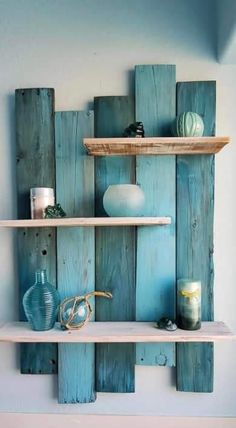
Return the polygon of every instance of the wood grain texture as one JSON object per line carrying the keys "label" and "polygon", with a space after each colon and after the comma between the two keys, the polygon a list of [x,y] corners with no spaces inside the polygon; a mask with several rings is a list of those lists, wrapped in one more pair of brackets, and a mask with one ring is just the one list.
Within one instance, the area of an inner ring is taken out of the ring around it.
{"label": "wood grain texture", "polygon": [[[144,215],[158,215],[163,211],[172,218],[172,224],[163,229],[152,227],[147,230],[142,227],[138,228],[137,237],[136,297],[136,321],[153,321],[165,316],[173,318],[175,310],[175,282],[176,278],[175,247],[175,179],[176,170],[175,165],[175,156],[164,156],[160,157],[148,156],[137,156],[136,165],[136,178],[146,196],[145,210]],[[175,66],[169,65],[156,65],[152,66],[135,66],[136,121],[143,121],[146,137],[158,136],[165,137],[171,135],[170,127],[175,117]],[[151,365],[164,365],[171,366],[175,365],[175,345],[163,343],[159,345],[136,345],[136,364]]]}
{"label": "wood grain texture", "polygon": [[181,154],[191,155],[200,154],[218,153],[224,146],[230,142],[230,137],[167,137],[162,138],[158,137],[132,138],[98,138],[92,139],[84,138],[84,144],[89,154],[94,156],[117,155],[158,155]]}
{"label": "wood grain texture", "polygon": [[[55,117],[56,141],[56,171],[57,199],[69,216],[94,216],[94,163],[93,158],[88,157],[82,144],[82,140],[85,135],[93,135],[93,112],[58,112]],[[82,295],[95,289],[95,283],[94,262],[95,258],[94,249],[94,228],[68,228],[57,229],[58,288],[62,298],[69,297],[75,295]],[[95,349],[94,344],[84,344],[59,345],[59,352],[58,378],[59,390],[58,403],[82,403],[95,401],[96,396],[95,389]]]}
{"label": "wood grain texture", "polygon": [[81,217],[79,218],[69,218],[51,219],[29,220],[0,220],[0,227],[22,228],[45,227],[77,227],[81,226],[83,227],[104,226],[102,227],[110,226],[114,226],[118,227],[120,226],[141,225],[145,226],[154,225],[164,225],[171,224],[171,217],[114,217],[94,218],[96,217],[89,218]]}
{"label": "wood grain texture", "polygon": [[[26,322],[17,322],[7,323],[0,327],[0,342],[12,342],[12,343],[37,341],[42,342],[73,343],[119,343],[156,342],[204,342],[215,341],[236,340],[236,335],[232,333],[225,323],[221,322],[203,322],[200,330],[188,331],[177,329],[176,331],[170,332],[156,328],[153,322],[94,322],[90,322],[80,330],[62,330],[58,322],[53,329],[46,332],[37,332],[32,330]],[[70,353],[71,347],[65,346],[65,349],[68,349],[68,359],[70,359]]]}
{"label": "wood grain texture", "polygon": [[[15,91],[16,127],[17,178],[18,218],[25,219],[30,218],[30,187],[50,187],[55,188],[55,158],[54,135],[54,89],[44,89],[19,89]],[[22,299],[25,292],[34,282],[34,271],[39,268],[47,270],[49,281],[55,285],[56,281],[55,230],[46,228],[30,230],[24,228],[18,232],[19,285],[20,289],[19,295],[20,305],[20,320],[26,320],[22,304]],[[24,344],[21,348],[21,373],[34,374],[41,373],[48,374],[57,372],[57,349],[55,345],[34,344],[29,346]]]}
{"label": "wood grain texture", "polygon": [[[202,319],[206,321],[213,321],[213,283],[214,279],[213,256],[213,225],[214,203],[214,155],[192,157],[182,156],[177,156],[177,278],[187,277],[200,279],[202,283]],[[195,392],[213,392],[213,344],[182,344],[177,346],[177,390]],[[177,109],[178,115],[184,111],[194,111],[201,115],[205,124],[204,134],[211,136],[215,134],[215,112],[216,90],[215,82],[182,82],[177,85]]]}
{"label": "wood grain texture", "polygon": [[[96,228],[96,289],[109,291],[113,294],[113,298],[110,302],[105,299],[97,299],[96,310],[96,321],[126,321],[135,319],[135,228],[129,227],[118,228]],[[96,390],[102,392],[134,392],[134,378],[135,348],[133,344],[105,344],[96,346]],[[95,101],[95,137],[120,137],[127,126],[134,121],[134,104],[132,99],[128,97],[97,97]],[[96,159],[95,167],[96,197],[96,216],[104,216],[105,214],[102,203],[102,198],[105,191],[110,184],[125,183],[135,183],[135,168],[134,157],[102,157]]]}

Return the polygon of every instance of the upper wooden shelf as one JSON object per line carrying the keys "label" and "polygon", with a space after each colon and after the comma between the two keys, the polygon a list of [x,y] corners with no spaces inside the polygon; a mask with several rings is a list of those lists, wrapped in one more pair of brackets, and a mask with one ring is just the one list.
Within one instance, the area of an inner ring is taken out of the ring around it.
{"label": "upper wooden shelf", "polygon": [[224,146],[230,142],[230,137],[149,137],[147,138],[85,138],[83,141],[88,153],[95,156],[118,155],[173,155],[182,154],[186,155],[207,154],[213,154],[219,152]]}
{"label": "upper wooden shelf", "polygon": [[192,331],[182,330],[178,329],[172,332],[155,328],[155,323],[151,322],[90,322],[80,330],[62,330],[58,322],[53,330],[39,332],[31,330],[27,322],[14,322],[3,324],[0,328],[0,342],[43,342],[70,343],[74,342],[79,343],[140,343],[144,342],[148,343],[165,342],[211,342],[220,340],[235,339],[236,337],[223,322],[203,322],[200,330]]}
{"label": "upper wooden shelf", "polygon": [[49,227],[77,227],[112,226],[139,226],[166,225],[171,224],[171,217],[95,217],[91,218],[69,218],[49,219],[9,220],[0,220],[0,227],[16,228]]}

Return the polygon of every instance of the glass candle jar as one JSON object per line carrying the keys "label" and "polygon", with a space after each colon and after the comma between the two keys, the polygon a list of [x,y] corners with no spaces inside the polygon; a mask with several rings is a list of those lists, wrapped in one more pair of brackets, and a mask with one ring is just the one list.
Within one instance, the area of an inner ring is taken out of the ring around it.
{"label": "glass candle jar", "polygon": [[179,279],[177,283],[177,324],[179,328],[186,330],[198,330],[201,326],[201,281],[197,280],[189,279]]}
{"label": "glass candle jar", "polygon": [[30,190],[31,212],[31,218],[34,219],[40,219],[44,218],[44,216],[45,208],[49,205],[53,206],[55,205],[54,192],[53,188],[49,188],[40,187],[36,188],[31,188]]}

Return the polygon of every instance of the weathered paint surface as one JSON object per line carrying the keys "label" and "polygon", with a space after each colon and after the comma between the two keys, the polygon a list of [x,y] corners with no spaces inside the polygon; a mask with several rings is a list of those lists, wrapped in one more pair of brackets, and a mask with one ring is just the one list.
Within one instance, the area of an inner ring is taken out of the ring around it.
{"label": "weathered paint surface", "polygon": [[[17,179],[18,213],[18,219],[25,219],[30,218],[30,187],[50,187],[55,188],[55,172],[54,119],[54,89],[18,89],[15,93],[16,125]],[[23,229],[18,231],[19,286],[20,314],[20,320],[26,320],[22,304],[22,299],[25,292],[34,282],[34,271],[39,268],[47,270],[49,282],[55,285],[56,279],[55,230],[48,228]],[[53,344],[25,344],[21,344],[21,373],[28,374],[48,374],[57,372],[57,346]]]}
{"label": "weathered paint surface", "polygon": [[[140,226],[137,231],[137,255],[136,278],[136,321],[153,321],[165,316],[173,318],[175,313],[176,254],[175,249],[175,218],[176,204],[175,200],[176,164],[176,156],[137,156],[136,167],[136,179],[145,193],[146,199],[144,215],[149,216],[167,215],[172,217],[172,222],[171,226],[145,228]],[[136,120],[144,122],[145,136],[171,136],[170,126],[175,117],[175,101],[176,95],[175,65],[156,65],[146,66],[136,66],[135,73],[135,94]],[[171,366],[175,365],[175,344],[163,343],[161,344],[136,344],[136,364]]]}
{"label": "weathered paint surface", "polygon": [[[106,228],[96,228],[96,289],[110,291],[113,295],[113,300],[97,299],[96,306],[96,321],[122,321],[135,320],[135,227],[108,227]],[[96,390],[102,392],[134,392],[134,384],[135,344],[98,344],[96,348]],[[121,137],[125,128],[134,121],[134,106],[132,98],[122,96],[118,97],[103,97],[95,98],[95,137]],[[133,183],[135,179],[135,157],[106,157],[96,158],[95,168],[96,198],[96,216],[105,216],[102,201],[103,194],[110,184],[125,183]]]}
{"label": "weathered paint surface", "polygon": [[[82,143],[83,136],[93,136],[93,112],[58,112],[55,119],[56,139],[56,172],[57,200],[66,212],[68,217],[94,217],[94,159],[87,155]],[[84,294],[94,290],[95,282],[94,263],[95,259],[94,248],[94,228],[68,228],[58,228],[57,240],[58,288],[62,298]],[[58,403],[85,403],[95,401],[96,396],[95,389],[95,344],[59,344],[58,376]]]}
{"label": "weathered paint surface", "polygon": [[[214,279],[213,258],[213,225],[214,203],[214,155],[201,155],[197,156],[177,156],[177,278],[187,277],[200,279],[202,283],[202,320],[209,321],[213,320],[213,283]],[[191,344],[177,344],[177,390],[189,392],[213,392],[213,343]],[[205,126],[203,135],[214,136],[215,130],[216,82],[182,82],[177,85],[177,113],[188,111],[194,111],[201,115]]]}

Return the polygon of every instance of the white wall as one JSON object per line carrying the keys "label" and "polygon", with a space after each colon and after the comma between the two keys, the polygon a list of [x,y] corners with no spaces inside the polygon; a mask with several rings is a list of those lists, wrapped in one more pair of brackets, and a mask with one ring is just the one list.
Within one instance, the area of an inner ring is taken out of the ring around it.
{"label": "white wall", "polygon": [[64,427],[73,428],[101,428],[115,428],[135,426],[135,428],[152,428],[156,427],[167,428],[199,428],[199,424],[201,424],[201,428],[235,428],[236,424],[236,418],[213,418],[203,417],[199,418],[187,417],[176,417],[140,416],[116,416],[80,415],[71,415],[27,414],[18,414],[1,413],[0,418],[1,425],[5,428],[12,428],[19,427],[28,428],[44,426],[46,428],[60,428]]}
{"label": "white wall", "polygon": [[[233,143],[216,157],[215,265],[215,319],[224,320],[236,331],[236,288],[235,284],[236,272],[235,256],[236,252],[236,211],[235,194],[236,172],[235,164],[236,154],[235,140],[236,134],[235,106],[236,94],[235,66],[221,66],[215,60],[215,0],[116,0],[0,0],[0,154],[0,185],[1,193],[0,218],[13,218],[15,214],[14,101],[14,89],[21,87],[54,87],[56,91],[56,110],[83,109],[90,105],[94,96],[103,95],[124,95],[129,91],[131,71],[135,64],[164,63],[177,64],[177,80],[217,80],[217,135],[230,135]],[[56,397],[57,376],[40,376],[20,375],[18,347],[8,344],[0,344],[0,412],[70,413],[90,414],[209,416],[236,416],[235,400],[236,380],[236,342],[217,344],[215,348],[215,389],[213,394],[196,394],[175,392],[174,370],[161,367],[136,367],[136,394],[99,394],[96,403],[83,405],[58,405]],[[0,321],[17,319],[17,293],[16,260],[14,256],[14,237],[10,231],[0,231]]]}

